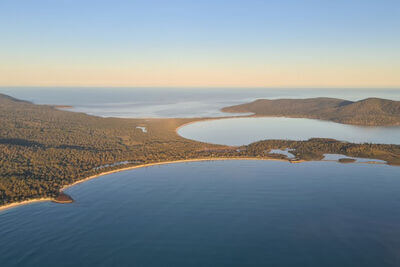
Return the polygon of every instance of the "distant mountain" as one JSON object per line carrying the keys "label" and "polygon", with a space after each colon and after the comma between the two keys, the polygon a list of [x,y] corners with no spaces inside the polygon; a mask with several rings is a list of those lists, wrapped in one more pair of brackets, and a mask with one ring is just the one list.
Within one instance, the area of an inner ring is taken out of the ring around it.
{"label": "distant mountain", "polygon": [[309,99],[279,99],[275,100],[261,99],[249,103],[227,107],[222,109],[223,112],[240,113],[247,113],[251,112],[258,116],[274,116],[295,117],[319,119],[332,121],[347,124],[370,126],[391,126],[400,125],[400,101],[395,101],[377,98],[369,98],[355,102],[341,99],[331,98],[311,98]]}

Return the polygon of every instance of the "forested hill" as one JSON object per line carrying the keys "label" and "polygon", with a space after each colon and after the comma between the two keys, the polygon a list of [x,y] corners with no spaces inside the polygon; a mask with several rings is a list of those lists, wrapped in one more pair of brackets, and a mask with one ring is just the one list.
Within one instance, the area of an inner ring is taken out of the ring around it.
{"label": "forested hill", "polygon": [[221,110],[225,112],[240,113],[246,113],[251,112],[259,116],[275,116],[300,117],[327,120],[348,124],[371,126],[389,126],[400,125],[400,101],[395,101],[377,98],[369,98],[354,102],[341,99],[331,98],[312,98],[308,99],[279,99],[275,100],[261,99],[249,103],[227,107]]}

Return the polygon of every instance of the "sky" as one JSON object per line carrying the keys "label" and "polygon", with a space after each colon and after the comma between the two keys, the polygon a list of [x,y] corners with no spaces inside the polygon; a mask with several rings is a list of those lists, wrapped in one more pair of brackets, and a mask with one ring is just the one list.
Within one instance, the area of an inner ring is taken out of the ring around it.
{"label": "sky", "polygon": [[0,0],[0,86],[126,86],[209,87],[343,87],[400,88],[400,0],[314,0],[278,0],[274,1],[236,0],[169,1],[74,0]]}

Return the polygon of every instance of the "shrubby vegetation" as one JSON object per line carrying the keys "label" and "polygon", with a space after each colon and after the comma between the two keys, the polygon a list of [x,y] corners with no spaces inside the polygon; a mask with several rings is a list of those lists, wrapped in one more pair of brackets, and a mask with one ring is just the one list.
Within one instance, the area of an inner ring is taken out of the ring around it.
{"label": "shrubby vegetation", "polygon": [[[131,119],[101,118],[79,113],[58,110],[50,106],[37,105],[0,95],[0,205],[40,197],[57,197],[62,187],[92,175],[111,170],[139,164],[188,159],[218,157],[241,157],[286,158],[282,155],[268,155],[268,150],[274,148],[294,148],[293,153],[300,159],[320,159],[323,153],[338,153],[350,156],[367,157],[386,160],[393,164],[399,164],[400,146],[367,144],[361,145],[338,142],[333,140],[316,139],[302,142],[275,140],[263,141],[239,148],[208,144],[185,139],[177,135],[175,131],[177,127],[195,119]],[[130,161],[128,165],[112,165],[112,163]],[[144,132],[136,126],[145,126],[148,132]]]}

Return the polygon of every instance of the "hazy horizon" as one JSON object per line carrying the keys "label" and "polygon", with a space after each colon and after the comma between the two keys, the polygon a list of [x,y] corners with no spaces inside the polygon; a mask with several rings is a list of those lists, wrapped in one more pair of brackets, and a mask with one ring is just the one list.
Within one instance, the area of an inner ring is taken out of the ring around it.
{"label": "hazy horizon", "polygon": [[34,88],[41,89],[39,88],[47,89],[51,88],[68,89],[68,88],[75,89],[79,88],[90,89],[104,89],[108,88],[119,89],[179,89],[189,90],[194,89],[215,89],[222,90],[220,89],[240,90],[244,89],[261,90],[280,90],[278,89],[287,90],[344,90],[348,89],[355,90],[396,90],[400,89],[400,85],[398,86],[386,87],[382,86],[368,87],[363,87],[359,86],[353,87],[349,87],[345,86],[341,87],[335,87],[329,86],[325,87],[321,86],[298,86],[288,87],[280,86],[282,87],[254,86],[182,86],[118,86],[111,86],[103,85],[105,86],[83,85],[70,85],[72,86],[54,85],[41,86],[37,85],[0,85],[0,89],[29,89]]}

